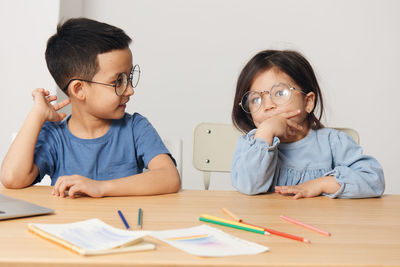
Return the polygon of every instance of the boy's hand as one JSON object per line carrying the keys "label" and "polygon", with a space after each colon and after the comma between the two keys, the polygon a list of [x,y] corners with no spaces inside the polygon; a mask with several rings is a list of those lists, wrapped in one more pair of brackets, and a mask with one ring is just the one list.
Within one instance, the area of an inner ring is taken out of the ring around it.
{"label": "boy's hand", "polygon": [[275,186],[275,192],[286,195],[294,195],[293,198],[295,199],[304,198],[308,198],[318,196],[324,193],[334,194],[340,187],[333,176],[325,176],[319,178],[313,179],[298,185],[292,186]]}
{"label": "boy's hand", "polygon": [[63,197],[69,196],[73,198],[80,195],[85,195],[98,198],[103,196],[101,188],[101,182],[87,178],[83,176],[77,175],[73,175],[69,176],[60,176],[57,181],[52,192],[52,194],[56,196]]}
{"label": "boy's hand", "polygon": [[302,126],[293,120],[290,119],[300,114],[300,110],[290,112],[282,113],[269,118],[264,121],[259,125],[254,137],[257,138],[262,138],[268,141],[272,146],[272,141],[275,135],[281,139],[287,139],[295,135],[299,132],[303,130]]}
{"label": "boy's hand", "polygon": [[34,102],[34,109],[41,113],[46,121],[54,122],[63,120],[66,116],[64,112],[58,113],[57,111],[71,103],[70,102],[70,98],[59,103],[53,104],[50,103],[58,99],[56,95],[50,95],[49,91],[42,88],[37,89],[33,90],[32,95]]}

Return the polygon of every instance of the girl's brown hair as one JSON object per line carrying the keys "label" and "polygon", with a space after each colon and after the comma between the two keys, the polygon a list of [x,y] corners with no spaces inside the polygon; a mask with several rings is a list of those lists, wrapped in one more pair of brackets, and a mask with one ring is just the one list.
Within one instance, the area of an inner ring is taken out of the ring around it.
{"label": "girl's brown hair", "polygon": [[[306,118],[311,128],[316,130],[324,127],[320,121],[323,113],[323,102],[320,88],[317,81],[315,74],[309,62],[299,52],[288,50],[264,50],[255,55],[246,65],[241,72],[238,79],[232,113],[232,120],[235,127],[243,132],[247,133],[256,127],[253,122],[251,115],[243,111],[239,104],[244,94],[249,91],[252,84],[256,76],[260,73],[274,67],[290,76],[295,83],[301,87],[302,91],[306,94],[312,91],[315,95],[315,102],[314,109],[310,112]],[[319,112],[318,117],[313,113],[319,104]]]}

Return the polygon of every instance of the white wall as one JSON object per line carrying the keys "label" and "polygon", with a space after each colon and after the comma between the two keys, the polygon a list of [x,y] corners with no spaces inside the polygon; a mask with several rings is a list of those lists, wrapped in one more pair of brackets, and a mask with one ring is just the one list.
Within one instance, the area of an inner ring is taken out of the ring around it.
{"label": "white wall", "polygon": [[12,134],[18,131],[22,124],[27,114],[32,106],[32,100],[31,91],[36,88],[46,88],[55,94],[56,90],[55,83],[49,73],[45,62],[44,55],[47,40],[55,31],[55,27],[58,21],[59,7],[59,0],[39,0],[35,1],[23,0],[0,0],[0,25],[1,29],[0,54],[0,136],[0,163],[5,155],[11,142]]}
{"label": "white wall", "polygon": [[[143,72],[140,83],[128,106],[129,113],[137,111],[148,117],[162,137],[180,137],[183,141],[183,187],[189,189],[202,189],[202,174],[192,166],[193,129],[200,121],[230,123],[230,115],[237,76],[247,60],[260,50],[270,48],[284,49],[289,48],[299,50],[309,59],[316,71],[325,97],[327,126],[354,127],[360,134],[365,153],[375,156],[384,167],[387,185],[386,193],[400,193],[400,180],[397,173],[397,153],[400,149],[397,133],[400,129],[399,111],[395,108],[400,96],[397,77],[400,77],[400,69],[397,64],[400,60],[400,17],[396,15],[400,7],[400,2],[395,0],[346,1],[342,0],[286,0],[276,1],[186,0],[130,1],[84,0],[77,14],[109,23],[124,29],[134,40],[132,47],[136,63],[140,64]],[[11,121],[16,125],[20,125],[28,109],[14,107],[2,89],[2,112],[1,125],[9,125]],[[212,175],[210,189],[231,189],[228,174]],[[33,82],[18,96],[29,99],[29,91],[35,87]],[[5,61],[7,69],[13,57],[9,54],[5,54],[1,61],[2,70]],[[6,153],[3,130],[1,134],[1,157]],[[43,64],[42,58],[33,59],[29,64]],[[18,66],[8,72],[14,74],[20,72]],[[34,73],[48,70],[35,67]],[[3,88],[12,87],[10,81]],[[8,16],[8,24],[14,19]],[[30,42],[42,42],[31,38]],[[29,19],[21,24],[30,24]]]}

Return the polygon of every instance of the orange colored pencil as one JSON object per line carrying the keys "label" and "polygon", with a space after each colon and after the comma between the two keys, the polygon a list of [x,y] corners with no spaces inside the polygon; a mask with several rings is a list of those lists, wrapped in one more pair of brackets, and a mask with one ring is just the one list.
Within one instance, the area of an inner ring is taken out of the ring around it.
{"label": "orange colored pencil", "polygon": [[222,208],[222,210],[223,212],[234,220],[238,222],[242,222],[242,219],[237,216],[233,213],[225,208]]}

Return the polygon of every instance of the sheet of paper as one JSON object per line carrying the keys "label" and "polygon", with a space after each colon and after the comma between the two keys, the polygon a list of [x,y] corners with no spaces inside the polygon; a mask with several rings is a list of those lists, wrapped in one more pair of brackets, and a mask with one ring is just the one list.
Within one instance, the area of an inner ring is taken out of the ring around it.
{"label": "sheet of paper", "polygon": [[212,257],[224,256],[243,255],[251,255],[261,253],[269,250],[267,247],[235,237],[213,227],[206,225],[202,225],[196,227],[180,229],[160,231],[154,231],[149,235],[188,253],[199,256]]}
{"label": "sheet of paper", "polygon": [[31,224],[45,232],[47,232],[59,238],[67,241],[79,247],[89,250],[105,250],[120,246],[138,239],[149,234],[149,231],[136,231],[122,230],[111,226],[98,219],[94,218],[88,220],[65,224]]}

